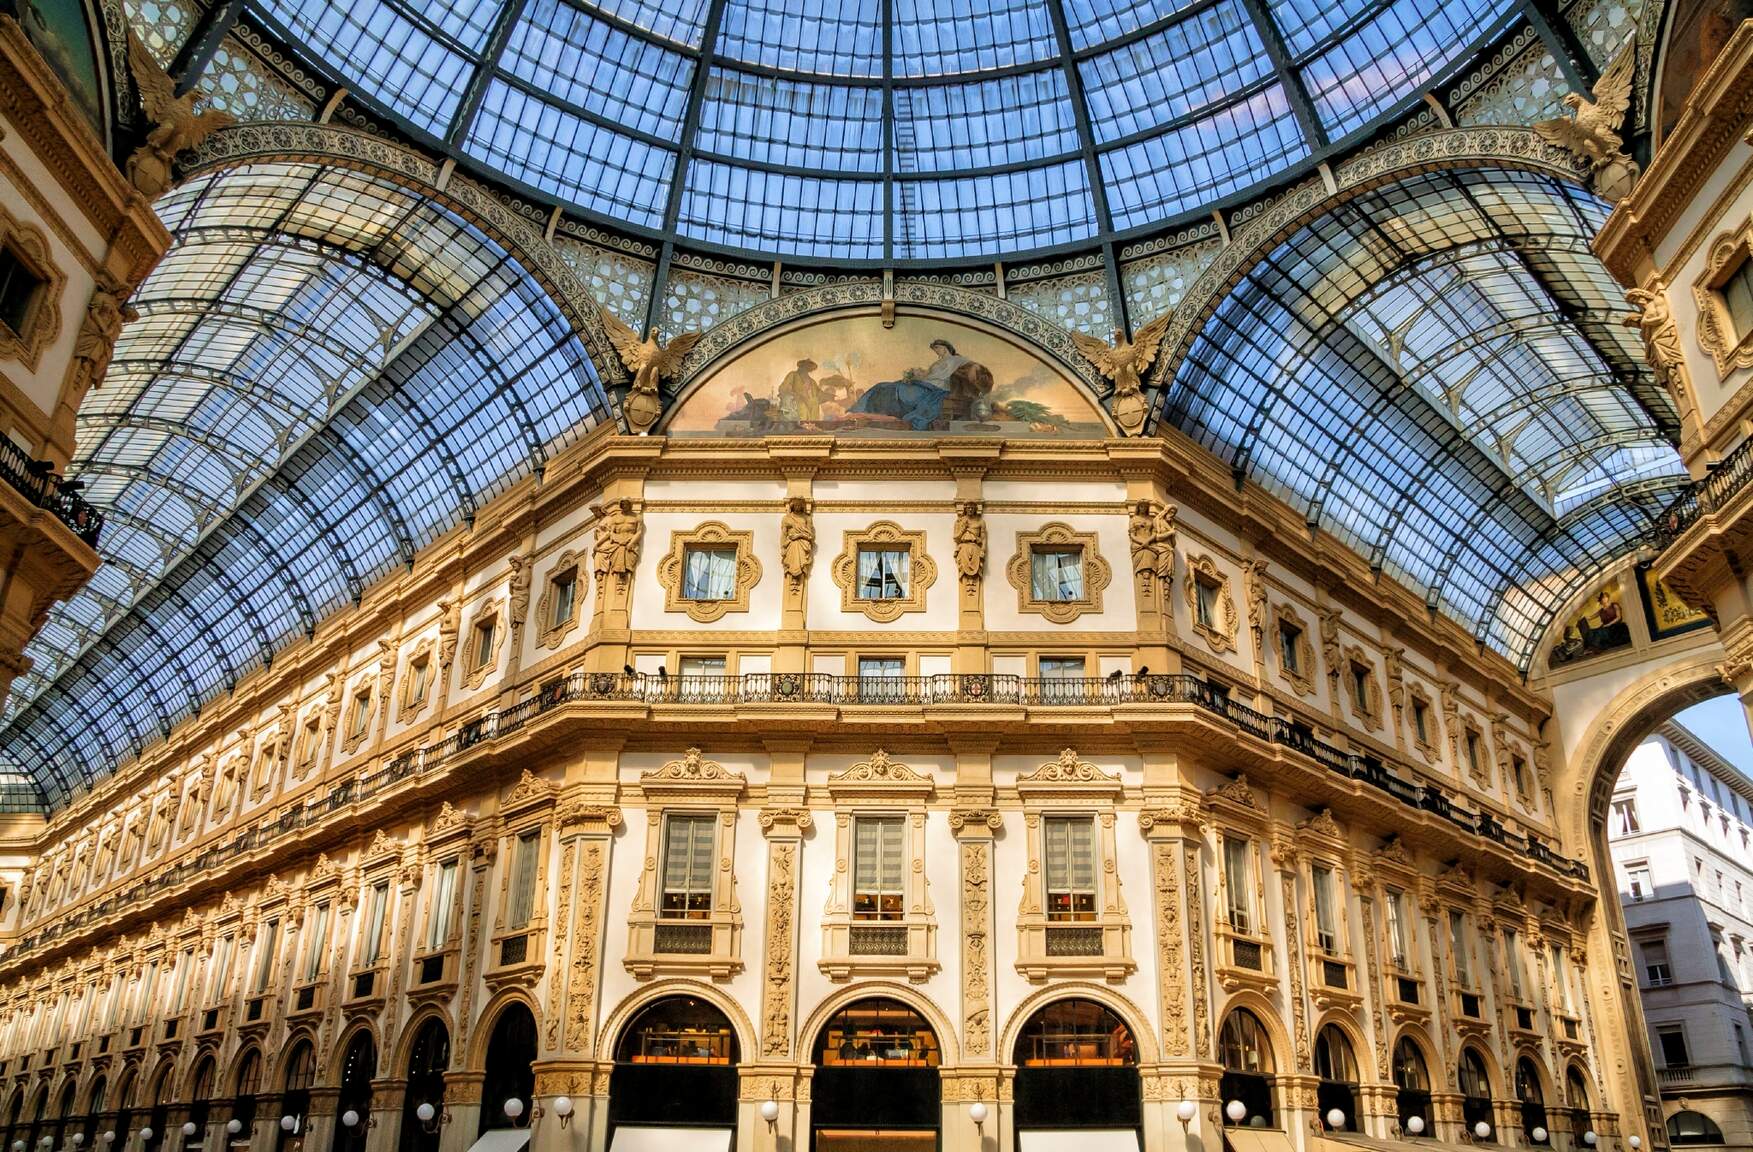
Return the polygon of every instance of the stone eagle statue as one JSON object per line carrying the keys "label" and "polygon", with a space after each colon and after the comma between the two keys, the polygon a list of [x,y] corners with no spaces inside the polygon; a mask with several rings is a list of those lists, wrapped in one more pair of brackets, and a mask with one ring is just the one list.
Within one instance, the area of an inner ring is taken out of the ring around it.
{"label": "stone eagle statue", "polygon": [[1623,141],[1619,131],[1630,104],[1634,74],[1635,38],[1628,39],[1615,59],[1598,78],[1589,99],[1574,91],[1561,98],[1573,115],[1539,122],[1533,126],[1538,135],[1591,164],[1593,191],[1612,203],[1628,195],[1640,172],[1635,161],[1623,153]]}
{"label": "stone eagle statue", "polygon": [[633,378],[623,409],[630,425],[639,432],[645,432],[656,421],[662,410],[658,387],[662,379],[672,377],[688,354],[705,333],[698,331],[680,334],[665,345],[658,344],[652,329],[642,338],[605,307],[599,305],[599,312],[607,334],[624,366]]}
{"label": "stone eagle statue", "polygon": [[1069,334],[1079,350],[1113,386],[1112,411],[1116,421],[1127,434],[1136,435],[1143,427],[1147,406],[1143,396],[1143,377],[1153,363],[1173,315],[1171,310],[1140,328],[1129,343],[1126,339],[1124,329],[1114,328],[1112,345],[1095,337],[1074,330]]}
{"label": "stone eagle statue", "polygon": [[137,38],[131,32],[128,39],[128,58],[146,116],[152,125],[143,143],[129,158],[126,165],[129,181],[144,195],[153,199],[171,185],[172,163],[178,153],[197,146],[211,134],[234,123],[234,116],[219,109],[197,114],[194,109],[195,92],[176,95],[176,83]]}

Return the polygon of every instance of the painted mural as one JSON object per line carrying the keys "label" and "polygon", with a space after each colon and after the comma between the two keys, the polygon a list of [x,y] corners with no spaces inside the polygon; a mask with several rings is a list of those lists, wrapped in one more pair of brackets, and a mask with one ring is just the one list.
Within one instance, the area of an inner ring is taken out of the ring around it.
{"label": "painted mural", "polygon": [[1652,566],[1640,566],[1637,570],[1639,590],[1652,640],[1659,640],[1709,625],[1711,619],[1705,612],[1694,609],[1657,576]]}
{"label": "painted mural", "polygon": [[1556,668],[1627,647],[1633,642],[1622,605],[1622,595],[1619,578],[1615,577],[1597,591],[1564,626],[1548,657],[1548,667]]}
{"label": "painted mural", "polygon": [[7,0],[0,9],[12,11],[32,44],[51,66],[66,87],[74,103],[101,138],[104,133],[102,84],[99,76],[98,48],[88,13],[82,0]]}
{"label": "painted mural", "polygon": [[731,437],[822,434],[875,437],[955,434],[1015,438],[1088,438],[1109,436],[1109,426],[1091,398],[1064,372],[1018,344],[971,325],[939,317],[900,316],[886,329],[875,314],[833,318],[781,333],[713,372],[684,398],[666,428],[671,435]]}

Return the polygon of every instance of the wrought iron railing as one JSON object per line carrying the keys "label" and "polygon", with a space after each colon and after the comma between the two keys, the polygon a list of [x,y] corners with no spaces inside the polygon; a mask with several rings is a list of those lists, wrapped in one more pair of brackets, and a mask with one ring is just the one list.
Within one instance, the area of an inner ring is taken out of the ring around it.
{"label": "wrought iron railing", "polygon": [[1738,446],[1704,477],[1688,485],[1658,515],[1653,540],[1659,549],[1664,549],[1672,543],[1700,518],[1722,507],[1753,480],[1753,439],[1749,439]]}
{"label": "wrought iron railing", "polygon": [[102,900],[21,938],[8,955],[20,955],[302,831],[324,823],[337,810],[368,799],[408,779],[432,774],[465,752],[513,734],[538,717],[571,704],[630,702],[650,706],[703,704],[816,704],[839,707],[1021,706],[1050,708],[1191,705],[1230,724],[1240,733],[1303,755],[1337,776],[1366,785],[1408,807],[1427,812],[1464,831],[1492,841],[1558,875],[1586,881],[1589,872],[1583,863],[1559,855],[1536,836],[1511,831],[1487,811],[1474,811],[1435,784],[1420,783],[1405,769],[1369,753],[1343,749],[1317,738],[1307,726],[1236,703],[1226,693],[1194,675],[1124,675],[1101,678],[1038,679],[999,674],[946,674],[922,677],[847,677],[809,673],[767,673],[738,676],[674,677],[577,670],[543,684],[535,694],[516,704],[478,714],[435,742],[413,749],[332,788],[328,794],[285,811],[105,896]]}
{"label": "wrought iron railing", "polygon": [[95,547],[104,522],[102,514],[54,475],[46,462],[36,461],[9,439],[0,436],[0,476],[35,506],[49,511],[86,543]]}

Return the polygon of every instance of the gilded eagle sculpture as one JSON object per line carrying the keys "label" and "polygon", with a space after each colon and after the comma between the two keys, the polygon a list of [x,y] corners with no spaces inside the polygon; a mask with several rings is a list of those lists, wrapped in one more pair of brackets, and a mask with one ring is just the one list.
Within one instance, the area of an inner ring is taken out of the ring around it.
{"label": "gilded eagle sculpture", "polygon": [[1143,377],[1153,363],[1173,315],[1171,310],[1140,328],[1129,343],[1126,339],[1124,329],[1114,328],[1112,345],[1095,337],[1074,330],[1070,334],[1079,350],[1113,386],[1111,407],[1114,418],[1127,435],[1137,435],[1143,428],[1148,407],[1143,395]]}
{"label": "gilded eagle sculpture", "polygon": [[1630,104],[1634,75],[1635,37],[1628,39],[1613,62],[1598,78],[1589,97],[1573,91],[1561,98],[1573,115],[1539,122],[1533,127],[1540,136],[1590,164],[1592,174],[1591,187],[1603,199],[1616,203],[1629,194],[1639,175],[1639,165],[1623,152],[1623,141],[1619,131]]}
{"label": "gilded eagle sculpture", "polygon": [[152,125],[145,139],[127,160],[126,169],[129,180],[140,193],[154,199],[172,183],[172,164],[177,153],[196,147],[213,133],[236,122],[231,114],[214,108],[198,114],[194,109],[195,91],[178,96],[175,82],[137,38],[130,33],[128,40],[128,58],[146,116]]}
{"label": "gilded eagle sculpture", "polygon": [[680,334],[663,346],[658,343],[653,328],[643,338],[605,307],[599,305],[599,312],[608,336],[624,366],[633,378],[623,409],[629,424],[635,431],[646,432],[656,421],[663,410],[658,388],[661,380],[672,377],[688,354],[705,333],[698,331]]}

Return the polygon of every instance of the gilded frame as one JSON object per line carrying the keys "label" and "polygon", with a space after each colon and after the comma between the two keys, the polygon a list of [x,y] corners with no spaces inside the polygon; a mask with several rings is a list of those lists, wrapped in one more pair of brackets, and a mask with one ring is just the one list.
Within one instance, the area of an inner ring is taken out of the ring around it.
{"label": "gilded frame", "polygon": [[[1239,627],[1239,617],[1233,598],[1230,579],[1208,554],[1186,556],[1186,577],[1182,582],[1189,613],[1190,626],[1215,653],[1236,651],[1236,637]],[[1209,625],[1199,619],[1198,596],[1200,584],[1215,589],[1216,620]]]}
{"label": "gilded frame", "polygon": [[[1093,532],[1079,532],[1063,522],[1054,521],[1042,525],[1037,531],[1016,533],[1016,551],[1006,565],[1006,577],[1017,592],[1019,613],[1040,615],[1051,623],[1064,624],[1073,622],[1086,612],[1099,613],[1103,610],[1103,592],[1111,581],[1111,568],[1100,555],[1097,534]],[[1032,557],[1037,549],[1052,549],[1075,547],[1080,549],[1083,573],[1083,598],[1069,601],[1047,601],[1034,599],[1032,588]]]}
{"label": "gilded frame", "polygon": [[[762,566],[753,554],[753,531],[734,530],[722,522],[708,521],[693,529],[672,531],[669,551],[657,564],[657,577],[665,592],[665,611],[673,613],[684,613],[696,623],[713,623],[728,613],[746,613],[749,609],[750,591],[758,584],[762,574]],[[691,546],[726,546],[735,547],[735,593],[730,599],[705,601],[684,599],[683,594],[683,576],[687,549]]]}
{"label": "gilded frame", "polygon": [[[881,520],[861,529],[847,530],[843,535],[843,549],[831,565],[831,577],[841,593],[841,610],[848,614],[858,613],[875,622],[889,623],[908,613],[924,612],[926,605],[926,592],[936,581],[936,565],[926,551],[926,533],[922,530],[907,530],[892,521]],[[909,552],[908,586],[905,596],[896,599],[872,600],[857,596],[857,561],[860,550],[866,546],[888,546],[898,550],[904,546]]]}
{"label": "gilded frame", "polygon": [[1696,340],[1712,357],[1719,377],[1725,378],[1737,369],[1753,367],[1753,330],[1736,334],[1721,287],[1753,258],[1753,215],[1743,225],[1718,235],[1711,243],[1703,272],[1694,283],[1692,291],[1697,310]]}

